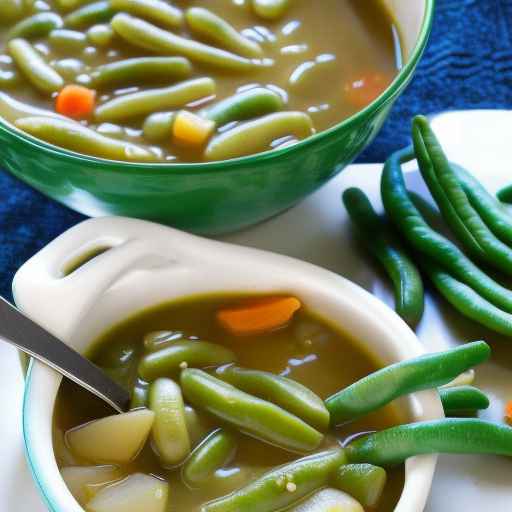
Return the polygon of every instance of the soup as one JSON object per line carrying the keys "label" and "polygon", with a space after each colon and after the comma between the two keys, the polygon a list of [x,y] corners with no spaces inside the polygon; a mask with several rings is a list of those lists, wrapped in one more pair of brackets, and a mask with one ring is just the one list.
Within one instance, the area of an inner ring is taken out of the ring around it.
{"label": "soup", "polygon": [[[133,391],[133,425],[128,435],[124,426],[116,426],[114,439],[110,438],[108,423],[124,415],[111,417],[112,411],[100,401],[65,380],[59,392],[54,421],[54,445],[57,462],[70,489],[85,509],[92,512],[131,512],[131,508],[115,508],[128,487],[136,505],[135,490],[146,485],[165,496],[165,503],[147,503],[136,510],[170,512],[250,510],[241,506],[231,509],[218,500],[241,488],[269,475],[272,470],[305,457],[336,457],[340,446],[359,434],[400,424],[402,419],[393,405],[332,430],[322,400],[377,369],[379,364],[352,339],[302,307],[297,299],[282,297],[260,299],[227,296],[194,298],[161,306],[138,314],[110,330],[94,344],[89,356],[119,382]],[[325,492],[325,499],[354,499],[338,490],[326,489],[328,482],[318,482],[310,475],[313,487],[305,491],[298,479],[285,482],[285,505],[294,510],[311,510],[307,502],[313,492]],[[398,501],[404,484],[404,471],[402,466],[388,471],[384,492],[365,506],[366,512],[392,512]],[[178,408],[183,419],[180,427],[171,419],[163,429],[159,418],[165,393],[185,401]],[[135,443],[135,451],[128,455],[136,428],[148,430],[145,416],[151,413],[145,407],[157,412],[149,442],[143,438],[143,449]],[[229,394],[216,405],[215,392],[199,404],[193,389],[205,385]],[[272,507],[259,503],[265,512],[283,509],[272,499]],[[210,450],[220,455],[215,465],[203,452]],[[265,430],[264,421],[280,417],[270,430]],[[250,417],[259,417],[263,423],[254,426]],[[107,424],[87,423],[104,417]],[[122,441],[120,459],[116,445]],[[229,403],[238,401],[233,410],[229,410]],[[174,431],[172,440],[162,439]],[[244,409],[243,400],[248,400],[249,406]],[[341,509],[357,512],[358,508]],[[227,409],[220,413],[216,406]]]}
{"label": "soup", "polygon": [[5,22],[0,30],[0,115],[18,128],[42,140],[76,152],[106,159],[145,162],[196,162],[225,160],[286,146],[335,125],[370,104],[393,80],[401,64],[400,44],[392,18],[379,0],[322,0],[320,9],[318,2],[307,0],[177,0],[171,4],[166,0],[6,0],[0,11]]}

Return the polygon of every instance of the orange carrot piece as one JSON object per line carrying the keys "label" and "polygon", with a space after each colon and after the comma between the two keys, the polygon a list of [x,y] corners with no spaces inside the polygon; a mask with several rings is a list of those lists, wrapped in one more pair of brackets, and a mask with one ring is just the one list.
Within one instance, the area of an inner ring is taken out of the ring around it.
{"label": "orange carrot piece", "polygon": [[344,84],[344,93],[347,100],[350,104],[359,109],[366,107],[374,100],[388,87],[391,82],[391,78],[385,74],[379,73],[369,73],[354,77]]}
{"label": "orange carrot piece", "polygon": [[512,400],[508,402],[507,403],[505,407],[505,418],[508,424],[511,425],[512,425]]}
{"label": "orange carrot piece", "polygon": [[59,93],[56,100],[56,111],[60,114],[76,120],[82,120],[91,117],[95,107],[96,99],[96,95],[95,91],[79,85],[67,85]]}
{"label": "orange carrot piece", "polygon": [[182,111],[177,114],[173,124],[173,141],[181,145],[192,147],[199,147],[205,145],[215,129],[215,124],[214,122],[187,111]]}
{"label": "orange carrot piece", "polygon": [[246,336],[253,335],[275,330],[285,326],[292,318],[295,312],[301,308],[301,303],[296,297],[273,297],[271,298],[257,299],[236,307],[224,309],[217,312],[217,319],[224,329],[237,336]]}

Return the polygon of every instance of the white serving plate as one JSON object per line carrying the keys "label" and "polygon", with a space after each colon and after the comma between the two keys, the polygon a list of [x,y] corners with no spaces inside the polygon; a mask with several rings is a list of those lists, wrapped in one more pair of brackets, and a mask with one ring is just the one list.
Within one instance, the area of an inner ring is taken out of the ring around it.
{"label": "white serving plate", "polygon": [[[383,275],[351,238],[346,215],[340,204],[340,191],[349,186],[359,186],[367,192],[375,205],[380,207],[379,186],[380,165],[354,165],[300,205],[281,216],[246,231],[222,238],[227,241],[274,251],[300,258],[337,272],[360,284],[391,305],[392,295]],[[495,111],[476,111],[447,114],[436,118],[434,125],[451,159],[471,169],[492,192],[512,180],[510,153],[512,141],[512,113]],[[512,461],[500,458],[467,456],[460,457],[442,456],[440,460],[427,512],[443,512],[454,509],[469,512],[480,512],[484,506],[496,512],[510,511],[512,500]],[[4,418],[0,424],[1,447],[0,454],[0,511],[17,511],[46,512],[28,472],[23,455],[23,444],[21,434],[21,401],[23,384],[15,351],[0,344],[0,397],[4,406]],[[504,400],[512,399],[512,346],[498,336],[468,322],[450,311],[440,299],[428,295],[425,316],[419,328],[419,337],[430,349],[437,350],[465,341],[483,338],[490,342],[498,356],[478,370],[477,383],[491,396],[493,405],[483,416],[490,419],[501,421]],[[426,194],[416,173],[412,172],[407,177],[412,188]]]}

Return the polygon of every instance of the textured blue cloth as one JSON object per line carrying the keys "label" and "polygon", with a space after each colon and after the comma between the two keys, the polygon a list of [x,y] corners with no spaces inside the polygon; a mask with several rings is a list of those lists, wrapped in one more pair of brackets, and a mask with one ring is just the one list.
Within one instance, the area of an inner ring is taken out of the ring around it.
{"label": "textured blue cloth", "polygon": [[[429,113],[450,109],[485,108],[509,108],[512,104],[512,0],[439,0],[431,42],[413,81],[396,106],[380,135],[361,157],[360,162],[382,162],[390,152],[408,143],[410,118],[417,113]],[[44,197],[5,173],[0,173],[0,294],[10,298],[10,287],[14,272],[22,263],[55,237],[71,226],[82,220],[82,216]]]}

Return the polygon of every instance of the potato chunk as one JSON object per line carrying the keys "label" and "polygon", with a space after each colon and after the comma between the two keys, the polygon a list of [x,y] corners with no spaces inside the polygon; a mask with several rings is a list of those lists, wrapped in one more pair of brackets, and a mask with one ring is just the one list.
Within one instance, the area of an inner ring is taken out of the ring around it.
{"label": "potato chunk", "polygon": [[306,500],[297,506],[291,509],[290,512],[364,512],[363,508],[354,498],[343,492],[332,489],[325,489],[316,493]]}
{"label": "potato chunk", "polygon": [[153,412],[147,409],[140,409],[126,413],[111,416],[85,424],[67,432],[66,439],[68,445],[75,455],[97,464],[107,463],[120,464],[125,464],[135,459],[144,445],[151,431],[155,416]]}
{"label": "potato chunk", "polygon": [[169,490],[167,483],[154,477],[142,474],[134,474],[122,481],[111,485],[101,490],[88,504],[86,508],[87,512],[166,512]]}

